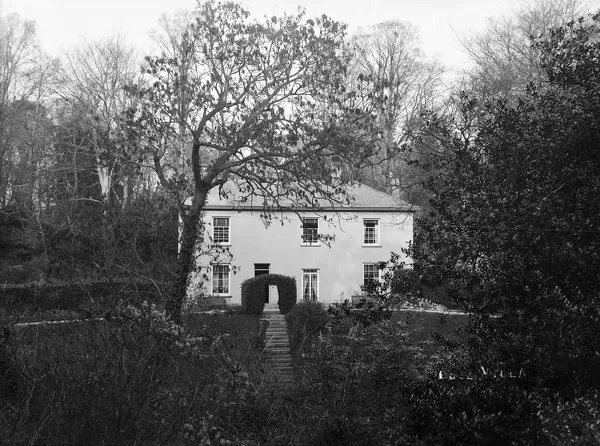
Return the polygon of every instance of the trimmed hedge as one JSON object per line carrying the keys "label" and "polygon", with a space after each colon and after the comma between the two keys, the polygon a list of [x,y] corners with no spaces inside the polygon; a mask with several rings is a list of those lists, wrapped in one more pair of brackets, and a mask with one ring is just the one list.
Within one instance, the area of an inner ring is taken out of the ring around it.
{"label": "trimmed hedge", "polygon": [[255,314],[260,314],[263,312],[265,303],[265,288],[270,285],[276,285],[278,289],[279,299],[278,303],[281,313],[286,314],[295,305],[297,297],[296,281],[295,278],[278,274],[264,274],[244,281],[241,286],[242,300],[242,307],[246,313]]}
{"label": "trimmed hedge", "polygon": [[127,281],[98,281],[96,282],[68,283],[37,285],[24,285],[0,287],[0,313],[17,315],[28,312],[40,312],[56,310],[75,311],[91,307],[109,309],[119,302],[127,301],[134,302],[147,301],[151,303],[160,303],[161,298],[153,283],[139,283]]}

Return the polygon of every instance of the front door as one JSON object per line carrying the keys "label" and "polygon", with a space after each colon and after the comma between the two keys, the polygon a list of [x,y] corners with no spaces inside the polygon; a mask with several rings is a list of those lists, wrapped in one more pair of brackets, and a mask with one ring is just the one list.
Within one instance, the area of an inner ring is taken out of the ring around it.
{"label": "front door", "polygon": [[[255,277],[265,274],[269,274],[270,272],[270,264],[268,263],[256,263],[254,264],[255,270]],[[271,291],[269,285],[265,285],[265,303],[269,303],[270,299],[270,295]]]}

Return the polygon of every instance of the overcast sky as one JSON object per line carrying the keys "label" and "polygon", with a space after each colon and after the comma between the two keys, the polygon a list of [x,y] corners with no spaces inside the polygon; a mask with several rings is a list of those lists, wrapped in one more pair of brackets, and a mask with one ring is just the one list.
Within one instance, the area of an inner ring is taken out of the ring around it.
{"label": "overcast sky", "polygon": [[[241,0],[242,4],[256,17],[275,14],[279,15],[286,11],[295,11],[299,4],[304,6],[309,16],[326,14],[337,20],[348,24],[351,32],[359,28],[387,20],[394,19],[410,22],[418,26],[424,50],[430,55],[437,54],[448,67],[463,67],[467,59],[461,52],[455,33],[463,34],[483,28],[487,17],[513,13],[522,2],[515,0],[498,1],[494,0],[349,0]],[[147,30],[157,27],[157,20],[161,13],[194,8],[197,3],[193,0],[0,0],[1,7],[0,12],[3,16],[16,12],[24,18],[35,20],[40,40],[44,49],[57,57],[65,49],[76,44],[81,37],[94,39],[120,32],[128,37],[129,41],[146,54],[151,48]]]}

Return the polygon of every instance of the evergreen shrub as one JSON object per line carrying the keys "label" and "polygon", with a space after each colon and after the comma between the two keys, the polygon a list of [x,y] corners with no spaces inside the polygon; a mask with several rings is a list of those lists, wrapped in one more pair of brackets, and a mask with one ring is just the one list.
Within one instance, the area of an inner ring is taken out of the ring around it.
{"label": "evergreen shrub", "polygon": [[265,274],[248,279],[242,283],[241,287],[242,295],[242,307],[246,313],[253,314],[261,314],[264,310],[266,289],[270,285],[276,285],[278,289],[279,299],[278,303],[281,313],[285,314],[296,304],[296,282],[295,278],[278,274]]}
{"label": "evergreen shrub", "polygon": [[329,320],[328,312],[321,302],[303,301],[295,305],[286,315],[286,319],[290,336],[292,353],[296,355],[303,344],[313,336],[317,334],[324,329]]}

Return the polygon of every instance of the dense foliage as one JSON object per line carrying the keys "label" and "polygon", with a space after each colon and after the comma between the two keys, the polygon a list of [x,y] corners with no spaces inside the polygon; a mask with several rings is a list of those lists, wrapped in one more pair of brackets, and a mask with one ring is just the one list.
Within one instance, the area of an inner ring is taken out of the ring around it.
{"label": "dense foliage", "polygon": [[262,314],[268,293],[268,289],[269,285],[276,285],[278,290],[279,298],[278,304],[281,312],[285,314],[295,305],[297,297],[296,284],[295,278],[278,274],[265,274],[245,280],[241,286],[241,291],[242,309],[250,314]]}
{"label": "dense foliage", "polygon": [[268,398],[260,401],[255,397],[267,394],[264,390],[261,350],[263,345],[258,337],[258,317],[246,315],[222,318],[217,328],[211,319],[196,321],[192,337],[189,331],[166,320],[153,304],[123,307],[111,321],[16,329],[12,326],[1,324],[3,336],[0,340],[0,436],[7,443],[126,444],[153,444],[161,442],[183,444],[239,444],[241,440],[261,438],[259,431],[249,432],[245,428],[268,418]]}
{"label": "dense foliage", "polygon": [[[466,433],[487,430],[486,441],[518,441],[531,444],[543,442],[598,442],[598,429],[588,416],[598,412],[597,387],[600,383],[598,340],[600,336],[600,186],[600,85],[597,78],[600,65],[600,14],[551,31],[542,39],[533,42],[541,55],[549,82],[531,86],[518,101],[485,103],[464,94],[459,115],[453,122],[432,119],[428,130],[437,135],[441,156],[425,167],[435,172],[427,183],[432,193],[431,211],[418,222],[419,232],[413,254],[423,281],[445,284],[451,299],[471,314],[468,339],[460,346],[452,346],[453,356],[446,366],[458,376],[478,376],[460,392],[472,395],[467,406],[473,415],[453,416],[457,425],[468,426]],[[428,411],[462,398],[458,393],[453,397],[446,394],[427,398]],[[495,376],[515,376],[502,385],[482,379],[482,370],[494,370]],[[557,407],[574,407],[578,405],[588,406],[588,413],[568,414]]]}
{"label": "dense foliage", "polygon": [[0,313],[5,317],[11,317],[20,321],[37,320],[85,318],[104,316],[109,316],[121,307],[144,301],[159,304],[163,300],[162,291],[164,284],[145,281],[117,280],[113,281],[93,281],[76,283],[66,282],[62,283],[17,285],[3,287],[0,303]]}
{"label": "dense foliage", "polygon": [[[530,378],[541,385],[559,389],[598,384],[600,359],[595,341],[600,335],[600,277],[597,273],[600,267],[600,90],[596,75],[600,64],[600,46],[597,42],[599,15],[590,20],[573,23],[566,28],[553,31],[548,39],[538,42],[550,80],[547,85],[531,86],[527,95],[513,105],[501,102],[476,111],[480,116],[476,137],[465,140],[447,130],[444,135],[448,155],[443,159],[446,174],[429,182],[433,193],[432,212],[420,221],[422,242],[414,252],[424,276],[452,282],[455,292],[453,296],[466,310],[474,313],[473,326],[481,340],[477,353],[478,361],[492,361],[500,367],[526,369]],[[464,101],[462,113],[475,113],[475,101]]]}
{"label": "dense foliage", "polygon": [[303,301],[298,303],[286,314],[285,319],[287,323],[290,342],[290,348],[292,355],[296,356],[304,344],[309,342],[314,337],[324,331],[329,319],[327,311],[322,303],[311,301]]}

